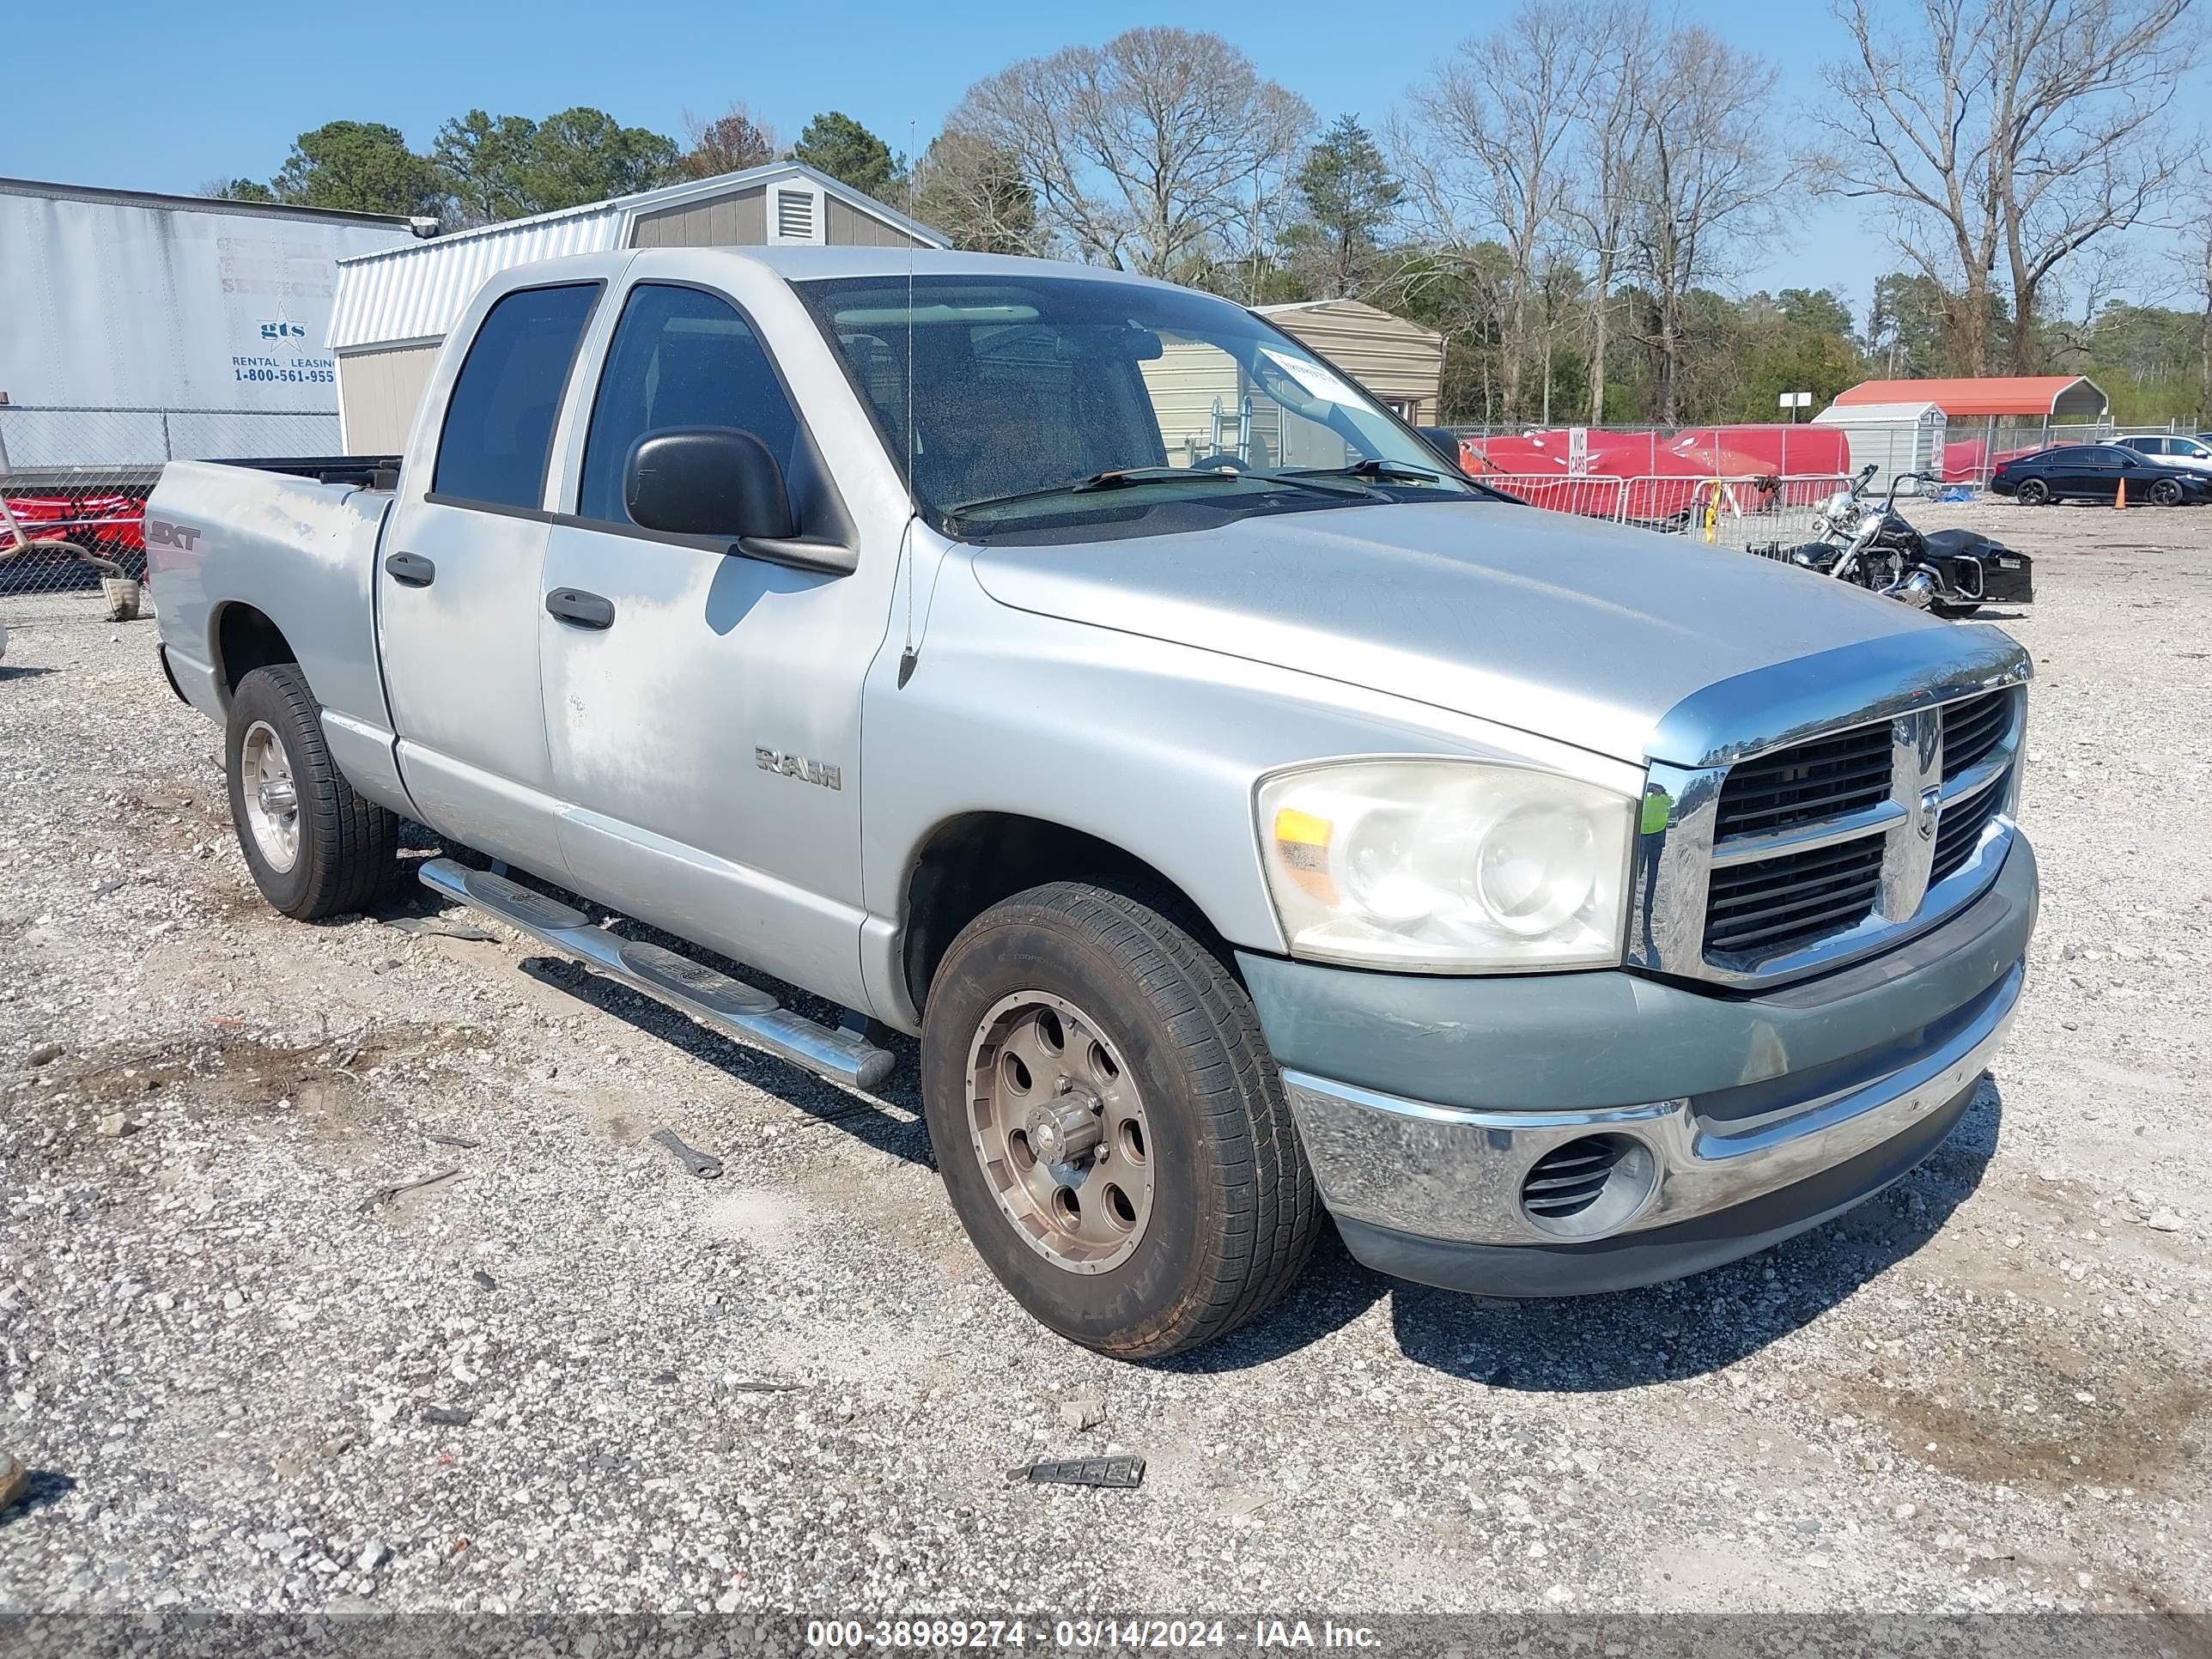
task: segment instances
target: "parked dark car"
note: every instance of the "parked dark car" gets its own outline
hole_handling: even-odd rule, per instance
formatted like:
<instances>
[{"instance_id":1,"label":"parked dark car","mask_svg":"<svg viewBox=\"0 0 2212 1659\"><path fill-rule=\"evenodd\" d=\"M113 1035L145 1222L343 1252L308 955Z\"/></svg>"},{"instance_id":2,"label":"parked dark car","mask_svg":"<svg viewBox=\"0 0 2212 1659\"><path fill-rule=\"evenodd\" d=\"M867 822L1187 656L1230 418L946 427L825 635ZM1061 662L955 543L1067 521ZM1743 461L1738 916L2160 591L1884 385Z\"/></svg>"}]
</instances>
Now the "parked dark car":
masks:
<instances>
[{"instance_id":1,"label":"parked dark car","mask_svg":"<svg viewBox=\"0 0 2212 1659\"><path fill-rule=\"evenodd\" d=\"M2172 465L2115 444L2065 445L2007 460L1995 470L1989 485L1994 494L2015 496L2023 505L2037 505L2068 498L2111 502L2124 485L2130 501L2172 507L2212 500L2212 475Z\"/></svg>"}]
</instances>

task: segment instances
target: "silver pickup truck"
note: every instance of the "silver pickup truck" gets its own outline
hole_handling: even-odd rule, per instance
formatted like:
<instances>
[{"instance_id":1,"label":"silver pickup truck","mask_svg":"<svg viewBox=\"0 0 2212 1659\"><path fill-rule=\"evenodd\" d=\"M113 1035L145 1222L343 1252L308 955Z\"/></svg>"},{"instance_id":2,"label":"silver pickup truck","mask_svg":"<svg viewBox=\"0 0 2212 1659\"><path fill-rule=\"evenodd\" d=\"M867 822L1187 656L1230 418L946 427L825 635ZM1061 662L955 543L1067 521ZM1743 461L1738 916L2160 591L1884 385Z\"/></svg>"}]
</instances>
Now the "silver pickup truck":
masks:
<instances>
[{"instance_id":1,"label":"silver pickup truck","mask_svg":"<svg viewBox=\"0 0 2212 1659\"><path fill-rule=\"evenodd\" d=\"M983 1261L1045 1326L1112 1355L1159 1357L1228 1332L1284 1292L1330 1215L1355 1256L1392 1275L1480 1292L1539 1297L1635 1286L1720 1264L1814 1226L1899 1178L1958 1123L2015 1009L2039 896L2034 856L2014 825L2029 659L2014 641L1734 552L1537 511L1474 483L1328 363L1243 308L1173 286L1060 264L950 253L812 249L647 251L542 263L491 277L442 348L404 457L166 468L146 520L167 670L183 698L226 727L232 812L253 878L277 909L311 919L368 905L392 876L402 817L477 856L428 860L420 878L715 1028L860 1091L883 1085L896 1032L917 1036L928 1132L952 1201ZM849 1012L815 1020L726 969L739 962ZM683 955L586 919L576 895L700 947Z\"/></svg>"}]
</instances>

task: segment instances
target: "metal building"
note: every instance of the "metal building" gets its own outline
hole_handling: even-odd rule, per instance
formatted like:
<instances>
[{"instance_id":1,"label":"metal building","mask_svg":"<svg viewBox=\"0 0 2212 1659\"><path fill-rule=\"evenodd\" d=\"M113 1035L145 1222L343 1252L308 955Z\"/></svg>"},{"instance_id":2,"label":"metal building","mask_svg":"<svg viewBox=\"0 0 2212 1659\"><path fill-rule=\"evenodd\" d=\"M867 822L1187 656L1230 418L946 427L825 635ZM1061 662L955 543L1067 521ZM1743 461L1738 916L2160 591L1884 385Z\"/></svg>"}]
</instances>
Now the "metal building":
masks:
<instances>
[{"instance_id":1,"label":"metal building","mask_svg":"<svg viewBox=\"0 0 2212 1659\"><path fill-rule=\"evenodd\" d=\"M1943 477L1948 419L1946 410L1932 401L1848 404L1839 400L1814 417L1813 425L1842 430L1848 445L1848 466L1852 472L1871 463L1878 468L1870 487L1878 491L1887 489L1892 475L1910 472ZM1917 485L1902 493L1921 493Z\"/></svg>"},{"instance_id":2,"label":"metal building","mask_svg":"<svg viewBox=\"0 0 2212 1659\"><path fill-rule=\"evenodd\" d=\"M439 345L483 281L494 273L528 261L629 247L805 245L948 247L943 234L810 167L785 161L468 230L343 262L328 343L336 358L344 449L354 453L397 453L404 448Z\"/></svg>"},{"instance_id":3,"label":"metal building","mask_svg":"<svg viewBox=\"0 0 2212 1659\"><path fill-rule=\"evenodd\" d=\"M1340 299L1256 307L1259 314L1325 358L1403 419L1414 425L1432 425L1437 422L1444 356L1443 336L1376 307L1357 300Z\"/></svg>"}]
</instances>

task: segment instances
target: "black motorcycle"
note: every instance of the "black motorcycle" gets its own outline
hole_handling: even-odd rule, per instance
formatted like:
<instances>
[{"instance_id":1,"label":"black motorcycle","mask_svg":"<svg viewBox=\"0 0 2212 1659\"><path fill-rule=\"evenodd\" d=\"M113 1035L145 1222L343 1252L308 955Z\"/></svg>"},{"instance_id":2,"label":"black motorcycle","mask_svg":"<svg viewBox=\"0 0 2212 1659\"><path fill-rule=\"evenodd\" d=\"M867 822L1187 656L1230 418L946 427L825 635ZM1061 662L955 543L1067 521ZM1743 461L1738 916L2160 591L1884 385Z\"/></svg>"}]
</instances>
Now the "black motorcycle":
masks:
<instances>
[{"instance_id":1,"label":"black motorcycle","mask_svg":"<svg viewBox=\"0 0 2212 1659\"><path fill-rule=\"evenodd\" d=\"M1917 472L1894 474L1881 502L1869 501L1865 491L1878 468L1870 464L1862 470L1850 488L1827 497L1816 517L1818 539L1796 544L1771 544L1751 547L1748 551L1865 587L1946 617L1972 617L1986 604L2026 605L2033 599L2031 558L1975 532L1957 528L1923 534L1894 510L1899 487L1906 482L1940 483Z\"/></svg>"}]
</instances>

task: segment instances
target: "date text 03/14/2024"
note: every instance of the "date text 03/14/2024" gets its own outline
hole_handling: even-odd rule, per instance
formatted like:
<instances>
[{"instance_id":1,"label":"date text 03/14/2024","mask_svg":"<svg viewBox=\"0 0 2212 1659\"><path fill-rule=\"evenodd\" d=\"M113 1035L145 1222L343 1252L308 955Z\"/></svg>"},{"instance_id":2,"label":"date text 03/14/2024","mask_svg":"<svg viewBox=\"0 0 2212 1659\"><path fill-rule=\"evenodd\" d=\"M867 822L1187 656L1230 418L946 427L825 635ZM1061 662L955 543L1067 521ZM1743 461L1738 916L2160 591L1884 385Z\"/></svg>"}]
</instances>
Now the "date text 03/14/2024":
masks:
<instances>
[{"instance_id":1,"label":"date text 03/14/2024","mask_svg":"<svg viewBox=\"0 0 2212 1659\"><path fill-rule=\"evenodd\" d=\"M1113 1618L1041 1620L937 1618L864 1620L856 1619L809 1620L805 1638L809 1649L839 1650L897 1650L1037 1647L1048 1651L1248 1648L1256 1650L1370 1650L1382 1639L1370 1626L1337 1624L1331 1620Z\"/></svg>"}]
</instances>

